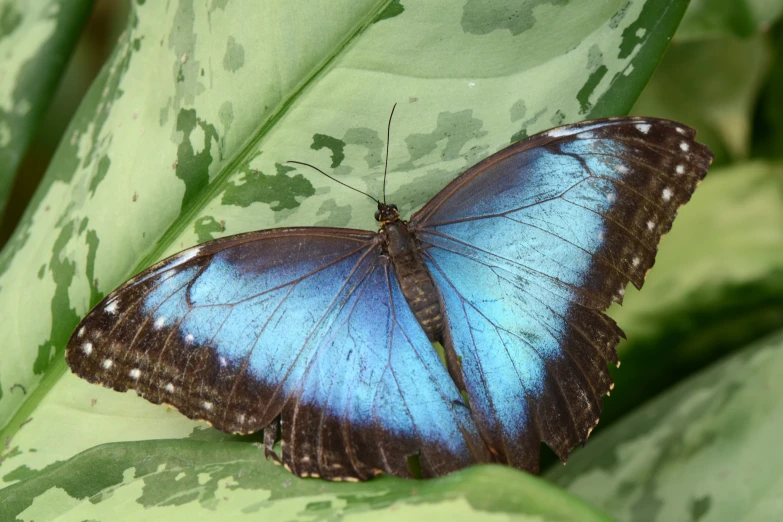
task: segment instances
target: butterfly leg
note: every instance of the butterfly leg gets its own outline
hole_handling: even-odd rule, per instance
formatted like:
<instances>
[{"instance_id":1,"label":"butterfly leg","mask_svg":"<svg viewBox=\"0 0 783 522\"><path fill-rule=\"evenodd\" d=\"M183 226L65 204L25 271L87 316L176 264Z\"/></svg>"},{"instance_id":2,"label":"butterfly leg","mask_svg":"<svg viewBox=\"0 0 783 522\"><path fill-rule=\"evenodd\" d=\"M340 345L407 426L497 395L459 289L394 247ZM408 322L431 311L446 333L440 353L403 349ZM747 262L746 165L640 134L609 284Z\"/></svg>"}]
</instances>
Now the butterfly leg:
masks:
<instances>
[{"instance_id":1,"label":"butterfly leg","mask_svg":"<svg viewBox=\"0 0 783 522\"><path fill-rule=\"evenodd\" d=\"M276 464L281 465L281 460L274 448L277 441L280 440L280 417L278 416L271 424L264 429L264 452L267 459L272 459Z\"/></svg>"}]
</instances>

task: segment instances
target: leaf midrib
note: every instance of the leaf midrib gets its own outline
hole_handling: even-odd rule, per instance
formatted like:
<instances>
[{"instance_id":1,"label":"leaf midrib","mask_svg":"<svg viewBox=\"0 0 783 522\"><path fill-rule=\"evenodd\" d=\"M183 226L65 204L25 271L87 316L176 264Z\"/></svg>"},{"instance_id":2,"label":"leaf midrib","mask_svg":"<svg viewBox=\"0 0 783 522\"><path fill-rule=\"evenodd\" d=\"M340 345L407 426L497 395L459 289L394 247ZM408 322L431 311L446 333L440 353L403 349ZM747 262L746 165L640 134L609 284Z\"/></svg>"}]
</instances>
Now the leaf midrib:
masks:
<instances>
[{"instance_id":1,"label":"leaf midrib","mask_svg":"<svg viewBox=\"0 0 783 522\"><path fill-rule=\"evenodd\" d=\"M229 177L235 173L238 166L249 160L252 154L258 150L258 146L272 128L280 121L290 108L317 79L324 75L329 68L373 22L377 17L394 0L383 0L379 8L372 10L348 32L349 36L329 55L323 60L288 98L283 101L264 124L252 135L247 139L230 160L226 162L214 179L185 210L181 212L156 243L154 247L145 255L127 276L135 274L159 260L163 254L195 219L204 208L224 189Z\"/></svg>"}]
</instances>

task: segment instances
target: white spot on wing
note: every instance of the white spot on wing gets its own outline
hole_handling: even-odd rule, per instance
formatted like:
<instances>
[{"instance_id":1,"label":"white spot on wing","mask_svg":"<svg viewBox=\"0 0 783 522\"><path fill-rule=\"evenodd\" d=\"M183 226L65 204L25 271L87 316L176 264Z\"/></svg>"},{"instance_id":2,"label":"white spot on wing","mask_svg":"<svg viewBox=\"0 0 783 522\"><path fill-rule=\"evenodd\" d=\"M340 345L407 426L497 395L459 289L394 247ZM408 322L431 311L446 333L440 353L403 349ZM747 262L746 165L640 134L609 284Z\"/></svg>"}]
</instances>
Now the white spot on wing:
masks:
<instances>
[{"instance_id":1,"label":"white spot on wing","mask_svg":"<svg viewBox=\"0 0 783 522\"><path fill-rule=\"evenodd\" d=\"M137 368L133 368L135 369L130 370L129 375L132 379L137 380L140 378L141 374L141 370Z\"/></svg>"},{"instance_id":2,"label":"white spot on wing","mask_svg":"<svg viewBox=\"0 0 783 522\"><path fill-rule=\"evenodd\" d=\"M106 370L110 369L112 367L113 363L114 362L110 359L105 359L102 364L102 367Z\"/></svg>"},{"instance_id":3,"label":"white spot on wing","mask_svg":"<svg viewBox=\"0 0 783 522\"><path fill-rule=\"evenodd\" d=\"M667 202L670 200L673 194L671 189L667 187L662 191L662 199Z\"/></svg>"},{"instance_id":4,"label":"white spot on wing","mask_svg":"<svg viewBox=\"0 0 783 522\"><path fill-rule=\"evenodd\" d=\"M79 339L80 338L84 335L85 331L85 327L83 325L79 330L77 335L78 335Z\"/></svg>"},{"instance_id":5,"label":"white spot on wing","mask_svg":"<svg viewBox=\"0 0 783 522\"><path fill-rule=\"evenodd\" d=\"M564 127L562 128L554 129L546 132L547 136L556 138L558 137L567 136L573 134L574 132L573 128L569 127Z\"/></svg>"},{"instance_id":6,"label":"white spot on wing","mask_svg":"<svg viewBox=\"0 0 783 522\"><path fill-rule=\"evenodd\" d=\"M169 393L173 393L174 391L174 387L172 383L168 383L165 387L165 391Z\"/></svg>"},{"instance_id":7,"label":"white spot on wing","mask_svg":"<svg viewBox=\"0 0 783 522\"><path fill-rule=\"evenodd\" d=\"M166 318L164 317L160 317L155 321L154 326L156 329L160 329L161 328L165 325L166 321Z\"/></svg>"},{"instance_id":8,"label":"white spot on wing","mask_svg":"<svg viewBox=\"0 0 783 522\"><path fill-rule=\"evenodd\" d=\"M611 193L610 193L606 195L607 200L611 203L614 203L616 200L617 199L615 194Z\"/></svg>"},{"instance_id":9,"label":"white spot on wing","mask_svg":"<svg viewBox=\"0 0 783 522\"><path fill-rule=\"evenodd\" d=\"M585 135L586 132L601 128L605 126L605 121L600 123L587 124L583 123L574 125L567 125L547 131L543 134L546 136L555 138L577 134L581 137Z\"/></svg>"},{"instance_id":10,"label":"white spot on wing","mask_svg":"<svg viewBox=\"0 0 783 522\"><path fill-rule=\"evenodd\" d=\"M649 131L652 125L648 124L637 124L636 127L640 132L646 135Z\"/></svg>"},{"instance_id":11,"label":"white spot on wing","mask_svg":"<svg viewBox=\"0 0 783 522\"><path fill-rule=\"evenodd\" d=\"M647 227L649 231L653 231L654 230L655 224L653 221L648 221L647 223Z\"/></svg>"},{"instance_id":12,"label":"white spot on wing","mask_svg":"<svg viewBox=\"0 0 783 522\"><path fill-rule=\"evenodd\" d=\"M88 342L85 342L82 346L82 350L84 354L89 356L92 352L93 351L93 347L92 343Z\"/></svg>"},{"instance_id":13,"label":"white spot on wing","mask_svg":"<svg viewBox=\"0 0 783 522\"><path fill-rule=\"evenodd\" d=\"M197 256L201 252L201 247L196 247L182 253L175 263L178 265L184 263Z\"/></svg>"},{"instance_id":14,"label":"white spot on wing","mask_svg":"<svg viewBox=\"0 0 783 522\"><path fill-rule=\"evenodd\" d=\"M106 307L105 306L104 311L110 314L114 314L116 311L118 304L116 299L108 303Z\"/></svg>"},{"instance_id":15,"label":"white spot on wing","mask_svg":"<svg viewBox=\"0 0 783 522\"><path fill-rule=\"evenodd\" d=\"M208 411L211 411L213 408L213 403L209 402L210 401L206 401L202 403L203 408Z\"/></svg>"},{"instance_id":16,"label":"white spot on wing","mask_svg":"<svg viewBox=\"0 0 783 522\"><path fill-rule=\"evenodd\" d=\"M639 265L640 261L641 260L637 257L634 257L632 261L632 263L633 267L637 267Z\"/></svg>"},{"instance_id":17,"label":"white spot on wing","mask_svg":"<svg viewBox=\"0 0 783 522\"><path fill-rule=\"evenodd\" d=\"M191 334L187 334L185 338L185 342L188 344L192 343L194 339L194 336Z\"/></svg>"},{"instance_id":18,"label":"white spot on wing","mask_svg":"<svg viewBox=\"0 0 783 522\"><path fill-rule=\"evenodd\" d=\"M675 131L682 135L686 134L685 133L685 130L683 128L679 127L677 127Z\"/></svg>"},{"instance_id":19,"label":"white spot on wing","mask_svg":"<svg viewBox=\"0 0 783 522\"><path fill-rule=\"evenodd\" d=\"M685 173L685 169L683 165L677 165L675 169L676 173L679 175L681 175Z\"/></svg>"},{"instance_id":20,"label":"white spot on wing","mask_svg":"<svg viewBox=\"0 0 783 522\"><path fill-rule=\"evenodd\" d=\"M680 147L682 151L687 152L689 149L689 145L688 143L683 141L683 142L680 143Z\"/></svg>"},{"instance_id":21,"label":"white spot on wing","mask_svg":"<svg viewBox=\"0 0 783 522\"><path fill-rule=\"evenodd\" d=\"M614 168L617 172L621 174L625 174L629 172L629 168L624 165L615 165Z\"/></svg>"},{"instance_id":22,"label":"white spot on wing","mask_svg":"<svg viewBox=\"0 0 783 522\"><path fill-rule=\"evenodd\" d=\"M239 424L243 424L245 420L245 414L239 414L237 418Z\"/></svg>"},{"instance_id":23,"label":"white spot on wing","mask_svg":"<svg viewBox=\"0 0 783 522\"><path fill-rule=\"evenodd\" d=\"M620 287L619 291L618 289L618 293L620 296L624 296L625 292L625 288L624 287Z\"/></svg>"},{"instance_id":24,"label":"white spot on wing","mask_svg":"<svg viewBox=\"0 0 783 522\"><path fill-rule=\"evenodd\" d=\"M223 367L227 366L227 361L224 356L219 356L219 363L221 367Z\"/></svg>"}]
</instances>

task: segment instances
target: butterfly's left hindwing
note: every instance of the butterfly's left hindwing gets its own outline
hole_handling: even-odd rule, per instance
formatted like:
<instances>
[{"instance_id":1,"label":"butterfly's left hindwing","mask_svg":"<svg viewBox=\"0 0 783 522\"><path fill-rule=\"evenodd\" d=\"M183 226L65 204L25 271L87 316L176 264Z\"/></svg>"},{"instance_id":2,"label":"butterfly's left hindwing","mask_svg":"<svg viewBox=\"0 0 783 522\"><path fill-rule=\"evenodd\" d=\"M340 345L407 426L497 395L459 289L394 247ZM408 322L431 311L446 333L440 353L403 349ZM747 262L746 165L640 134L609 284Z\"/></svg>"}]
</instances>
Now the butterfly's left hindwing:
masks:
<instances>
[{"instance_id":1,"label":"butterfly's left hindwing","mask_svg":"<svg viewBox=\"0 0 783 522\"><path fill-rule=\"evenodd\" d=\"M425 476L439 475L490 458L466 405L405 301L375 233L354 230L306 228L263 231L217 240L181 253L139 274L107 297L84 319L70 340L66 354L69 366L81 377L121 391L132 389L153 403L170 403L190 418L206 420L225 432L250 433L272 424L267 449L273 451L275 423L280 423L282 442L280 460L298 475L342 479L366 479L382 471L409 477L408 457L418 456Z\"/></svg>"},{"instance_id":2,"label":"butterfly's left hindwing","mask_svg":"<svg viewBox=\"0 0 783 522\"><path fill-rule=\"evenodd\" d=\"M384 258L364 275L357 291L352 293L329 328L324 330L324 338L282 412L283 443L283 461L295 474L308 476L368 478L382 471L404 477L410 476L407 457L418 457L424 478L438 476L491 458L470 415L470 411L407 304L391 266Z\"/></svg>"},{"instance_id":3,"label":"butterfly's left hindwing","mask_svg":"<svg viewBox=\"0 0 783 522\"><path fill-rule=\"evenodd\" d=\"M615 347L623 332L602 312L613 302L621 302L628 281L640 288L654 260L659 240L669 229L679 207L686 203L711 162L710 150L694 141L694 130L671 121L639 118L620 118L587 122L546 131L499 152L466 171L412 217L410 225L420 242L424 257L443 298L447 321L444 343L454 379L466 386L474 417L492 452L503 462L536 472L540 442L545 441L564 461L573 446L585 440L599 419L602 397L613 387L606 362L618 362Z\"/></svg>"}]
</instances>

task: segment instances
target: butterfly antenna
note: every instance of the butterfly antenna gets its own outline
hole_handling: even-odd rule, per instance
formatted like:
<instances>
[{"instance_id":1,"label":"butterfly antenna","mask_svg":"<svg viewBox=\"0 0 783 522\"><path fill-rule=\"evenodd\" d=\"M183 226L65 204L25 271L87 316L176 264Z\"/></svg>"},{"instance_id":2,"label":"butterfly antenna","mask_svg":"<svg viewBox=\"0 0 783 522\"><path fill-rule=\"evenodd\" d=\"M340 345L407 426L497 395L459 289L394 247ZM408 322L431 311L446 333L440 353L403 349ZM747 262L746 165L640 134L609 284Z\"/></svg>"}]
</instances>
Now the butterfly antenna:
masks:
<instances>
[{"instance_id":1,"label":"butterfly antenna","mask_svg":"<svg viewBox=\"0 0 783 522\"><path fill-rule=\"evenodd\" d=\"M384 175L383 182L383 204L386 205L386 182L388 167L389 150L390 138L390 130L392 119L397 103L395 103L392 108L387 127L387 133L386 154Z\"/></svg>"},{"instance_id":2,"label":"butterfly antenna","mask_svg":"<svg viewBox=\"0 0 783 522\"><path fill-rule=\"evenodd\" d=\"M310 164L302 162L290 160L286 162L300 165L307 166L317 171L325 176L330 179L348 188L364 195L368 197L380 205L380 201L372 196L343 182L324 172L320 169Z\"/></svg>"}]
</instances>

